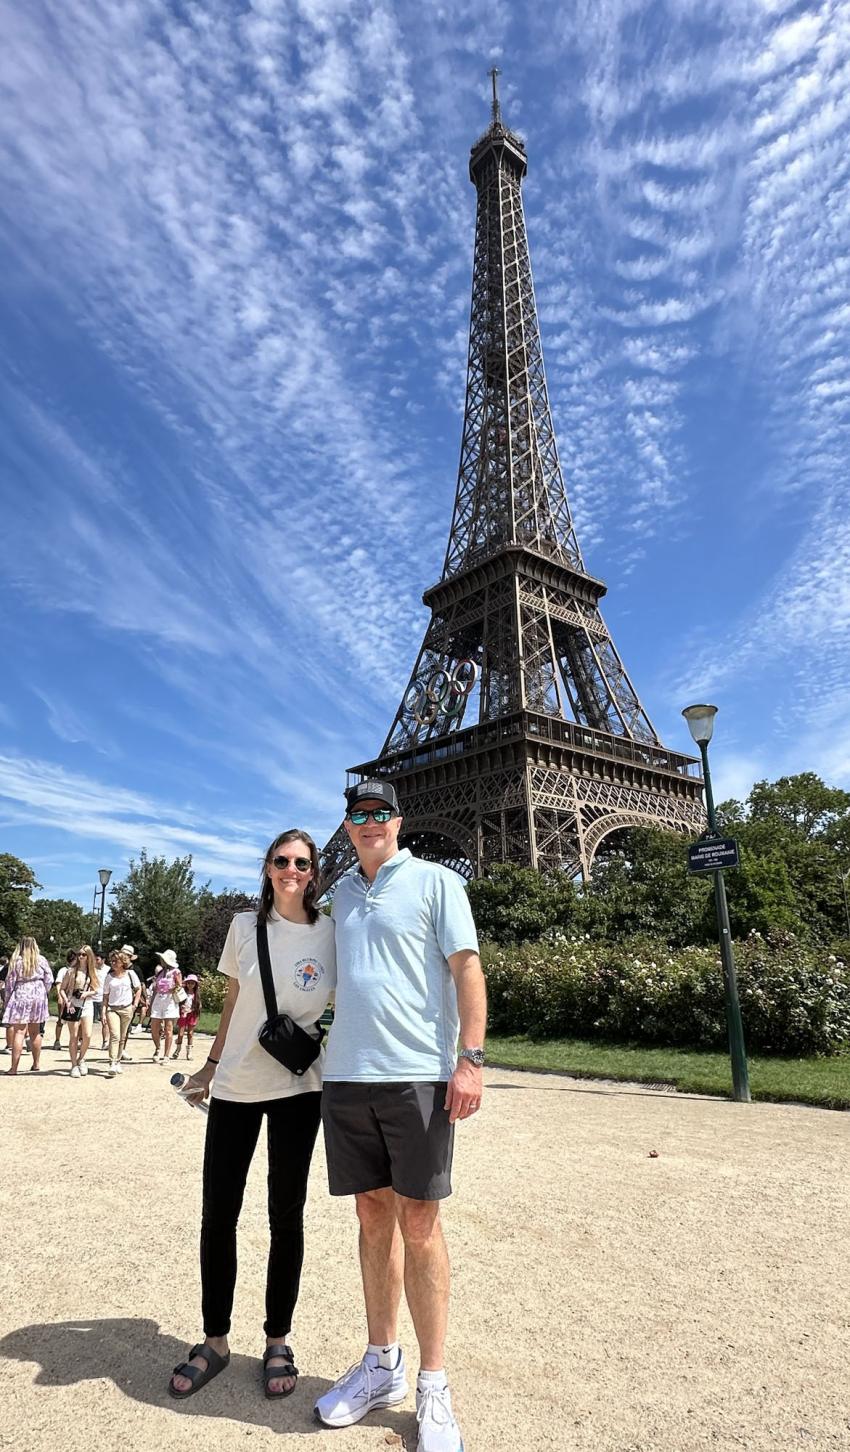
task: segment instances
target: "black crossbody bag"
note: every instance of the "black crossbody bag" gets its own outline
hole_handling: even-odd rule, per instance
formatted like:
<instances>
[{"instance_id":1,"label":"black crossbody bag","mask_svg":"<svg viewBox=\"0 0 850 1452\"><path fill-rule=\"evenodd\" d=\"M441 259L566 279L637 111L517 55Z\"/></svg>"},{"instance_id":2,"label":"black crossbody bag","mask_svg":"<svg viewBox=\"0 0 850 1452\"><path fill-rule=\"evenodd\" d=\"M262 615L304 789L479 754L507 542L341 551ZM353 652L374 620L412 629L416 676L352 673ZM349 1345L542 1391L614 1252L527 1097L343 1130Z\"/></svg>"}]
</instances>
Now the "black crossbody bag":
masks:
<instances>
[{"instance_id":1,"label":"black crossbody bag","mask_svg":"<svg viewBox=\"0 0 850 1452\"><path fill-rule=\"evenodd\" d=\"M296 1076L302 1076L318 1058L325 1032L317 1022L318 1038L311 1035L294 1022L288 1014L278 1012L276 996L274 989L266 924L257 924L257 943L260 971L266 1010L268 1017L259 1034L259 1043L274 1058Z\"/></svg>"}]
</instances>

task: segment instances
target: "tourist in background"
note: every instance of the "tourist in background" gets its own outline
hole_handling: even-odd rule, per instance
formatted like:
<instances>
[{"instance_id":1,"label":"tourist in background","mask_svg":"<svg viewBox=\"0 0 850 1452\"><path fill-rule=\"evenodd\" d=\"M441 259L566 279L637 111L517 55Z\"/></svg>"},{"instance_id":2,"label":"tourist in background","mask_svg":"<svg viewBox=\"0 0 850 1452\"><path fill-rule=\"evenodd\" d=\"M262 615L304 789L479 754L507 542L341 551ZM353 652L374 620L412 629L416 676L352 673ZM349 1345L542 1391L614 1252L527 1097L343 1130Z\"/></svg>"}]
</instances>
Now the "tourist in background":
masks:
<instances>
[{"instance_id":1,"label":"tourist in background","mask_svg":"<svg viewBox=\"0 0 850 1452\"><path fill-rule=\"evenodd\" d=\"M204 1338L174 1370L168 1389L174 1397L189 1397L225 1368L230 1358L228 1339L236 1275L236 1231L248 1171L265 1117L267 1126L270 1245L266 1286L265 1348L262 1373L265 1396L271 1398L286 1397L294 1390L298 1373L288 1341L298 1294L303 1256L303 1212L309 1169L320 1118L321 1056L299 1077L264 1050L257 1037L268 1016L259 968L259 938L266 933L273 988L279 1012L288 1014L300 1033L316 1038L316 1027L334 986L336 972L333 923L315 907L320 872L317 846L305 832L294 828L278 836L265 854L259 910L234 915L218 967L229 979L220 1023L208 1060L185 1085L188 1097L202 1100L212 1093L204 1147L201 1273ZM316 1286L316 1310L321 1306L321 1286Z\"/></svg>"},{"instance_id":2,"label":"tourist in background","mask_svg":"<svg viewBox=\"0 0 850 1452\"><path fill-rule=\"evenodd\" d=\"M12 1029L11 1064L6 1074L17 1075L25 1037L28 1033L32 1060L31 1070L39 1071L42 1042L41 1026L48 1016L48 995L52 986L52 973L46 959L40 954L37 942L33 937L26 936L21 941L10 963L5 981L3 1023Z\"/></svg>"},{"instance_id":3,"label":"tourist in background","mask_svg":"<svg viewBox=\"0 0 850 1452\"><path fill-rule=\"evenodd\" d=\"M57 970L54 983L57 1003L57 1016L55 1024L54 1042L51 1047L55 1050L61 1049L61 1035L64 1021L62 1016L64 1005L62 990L62 985L70 967L76 965L78 955L76 950L69 950L66 954L65 965Z\"/></svg>"},{"instance_id":4,"label":"tourist in background","mask_svg":"<svg viewBox=\"0 0 850 1452\"><path fill-rule=\"evenodd\" d=\"M123 950L115 950L110 956L110 968L104 983L104 1007L107 1018L109 1034L109 1057L108 1073L111 1078L121 1071L121 1063L131 1022L139 1001L142 989L140 979L130 965L130 956Z\"/></svg>"},{"instance_id":5,"label":"tourist in background","mask_svg":"<svg viewBox=\"0 0 850 1452\"><path fill-rule=\"evenodd\" d=\"M99 1026L101 1039L101 1049L107 1050L109 1043L109 1036L103 997L103 985L109 969L102 955L98 950L95 954L95 965L98 983L98 991L92 1001L93 1005L93 1019L92 1032L96 1034Z\"/></svg>"},{"instance_id":6,"label":"tourist in background","mask_svg":"<svg viewBox=\"0 0 850 1452\"><path fill-rule=\"evenodd\" d=\"M182 990L182 979L176 954L172 948L156 954L159 966L154 977L153 994L150 1010L150 1024L154 1046L153 1061L162 1064L171 1054L174 1024L179 1019L180 1009L178 996Z\"/></svg>"},{"instance_id":7,"label":"tourist in background","mask_svg":"<svg viewBox=\"0 0 850 1452\"><path fill-rule=\"evenodd\" d=\"M69 1050L71 1062L71 1077L79 1078L88 1074L88 1067L85 1061L90 1041L93 1016L93 1000L97 987L95 956L90 945L83 945L77 953L75 963L69 967L63 979L60 992L64 1003L62 1017L69 1027Z\"/></svg>"},{"instance_id":8,"label":"tourist in background","mask_svg":"<svg viewBox=\"0 0 850 1452\"><path fill-rule=\"evenodd\" d=\"M194 974L188 974L183 981L186 997L185 1001L180 1004L177 1045L172 1056L176 1060L179 1056L185 1036L186 1044L186 1059L191 1061L194 1031L199 1019L201 1008L200 986L198 976Z\"/></svg>"}]
</instances>

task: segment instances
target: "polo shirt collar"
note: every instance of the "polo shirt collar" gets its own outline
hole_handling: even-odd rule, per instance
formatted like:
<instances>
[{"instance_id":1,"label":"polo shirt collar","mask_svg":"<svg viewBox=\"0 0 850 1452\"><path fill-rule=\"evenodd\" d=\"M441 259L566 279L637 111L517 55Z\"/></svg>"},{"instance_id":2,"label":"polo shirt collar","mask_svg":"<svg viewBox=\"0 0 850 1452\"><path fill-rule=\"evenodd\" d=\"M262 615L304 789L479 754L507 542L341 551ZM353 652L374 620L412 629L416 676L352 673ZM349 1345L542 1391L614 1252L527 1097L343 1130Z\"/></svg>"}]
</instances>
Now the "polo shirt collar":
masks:
<instances>
[{"instance_id":1,"label":"polo shirt collar","mask_svg":"<svg viewBox=\"0 0 850 1452\"><path fill-rule=\"evenodd\" d=\"M411 859L412 855L408 848L400 849L393 856L380 866L377 873L372 886L376 886L379 881L383 881L390 875L394 873L405 863ZM369 882L358 863L357 874L363 882Z\"/></svg>"}]
</instances>

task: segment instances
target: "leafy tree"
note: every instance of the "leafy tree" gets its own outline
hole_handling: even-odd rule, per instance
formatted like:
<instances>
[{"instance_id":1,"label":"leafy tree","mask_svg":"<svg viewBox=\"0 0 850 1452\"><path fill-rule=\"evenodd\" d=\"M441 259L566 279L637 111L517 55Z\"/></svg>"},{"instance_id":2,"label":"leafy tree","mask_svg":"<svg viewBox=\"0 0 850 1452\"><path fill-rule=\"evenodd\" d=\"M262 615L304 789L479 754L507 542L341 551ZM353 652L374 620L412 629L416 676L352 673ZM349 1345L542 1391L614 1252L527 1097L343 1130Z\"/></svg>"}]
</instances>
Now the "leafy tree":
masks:
<instances>
[{"instance_id":1,"label":"leafy tree","mask_svg":"<svg viewBox=\"0 0 850 1452\"><path fill-rule=\"evenodd\" d=\"M595 939L621 940L635 935L650 934L675 946L704 943L712 939L713 910L710 900L710 884L688 872L685 840L678 834L650 828L632 829L611 835L608 850L596 856L589 881L582 890L576 924L580 931Z\"/></svg>"},{"instance_id":2,"label":"leafy tree","mask_svg":"<svg viewBox=\"0 0 850 1452\"><path fill-rule=\"evenodd\" d=\"M0 854L0 947L4 952L26 932L32 891L40 887L32 868L12 854Z\"/></svg>"},{"instance_id":3,"label":"leafy tree","mask_svg":"<svg viewBox=\"0 0 850 1452\"><path fill-rule=\"evenodd\" d=\"M62 959L69 948L77 947L84 942L92 942L96 936L98 920L93 914L85 912L78 903L63 899L40 898L32 900L29 910L27 927L30 934L36 938L45 956L55 961Z\"/></svg>"},{"instance_id":4,"label":"leafy tree","mask_svg":"<svg viewBox=\"0 0 850 1452\"><path fill-rule=\"evenodd\" d=\"M756 782L745 804L726 801L719 810L722 827L738 836L747 859L770 860L778 871L781 863L788 881L798 930L827 942L846 931L841 877L850 867L850 792L826 786L815 773L807 772L770 782ZM736 873L726 879L731 889Z\"/></svg>"},{"instance_id":5,"label":"leafy tree","mask_svg":"<svg viewBox=\"0 0 850 1452\"><path fill-rule=\"evenodd\" d=\"M199 912L196 965L206 969L214 969L218 963L231 921L235 913L256 908L257 898L240 892L227 890L214 895L204 889L199 896Z\"/></svg>"},{"instance_id":6,"label":"leafy tree","mask_svg":"<svg viewBox=\"0 0 850 1452\"><path fill-rule=\"evenodd\" d=\"M468 883L468 895L479 934L489 941L506 944L536 939L553 926L568 926L575 910L576 893L572 881L565 875L547 875L512 864L493 864L486 876Z\"/></svg>"},{"instance_id":7,"label":"leafy tree","mask_svg":"<svg viewBox=\"0 0 850 1452\"><path fill-rule=\"evenodd\" d=\"M127 877L114 888L108 934L113 941L133 943L144 967L153 965L155 952L174 947L182 968L190 968L196 963L199 916L199 892L195 888L191 854L168 862L164 856L149 858L143 849L138 861L131 860Z\"/></svg>"}]
</instances>

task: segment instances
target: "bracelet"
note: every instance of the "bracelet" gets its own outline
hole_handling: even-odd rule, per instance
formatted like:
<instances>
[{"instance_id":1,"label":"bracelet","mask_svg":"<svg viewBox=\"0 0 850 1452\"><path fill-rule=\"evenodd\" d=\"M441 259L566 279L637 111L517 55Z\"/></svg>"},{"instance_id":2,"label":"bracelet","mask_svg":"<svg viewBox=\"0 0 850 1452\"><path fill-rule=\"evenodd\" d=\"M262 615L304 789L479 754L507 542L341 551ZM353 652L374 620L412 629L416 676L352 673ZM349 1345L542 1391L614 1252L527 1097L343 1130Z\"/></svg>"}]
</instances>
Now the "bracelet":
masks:
<instances>
[{"instance_id":1,"label":"bracelet","mask_svg":"<svg viewBox=\"0 0 850 1452\"><path fill-rule=\"evenodd\" d=\"M218 1065L220 1062L220 1060L214 1059L209 1055L206 1062L213 1065Z\"/></svg>"}]
</instances>

